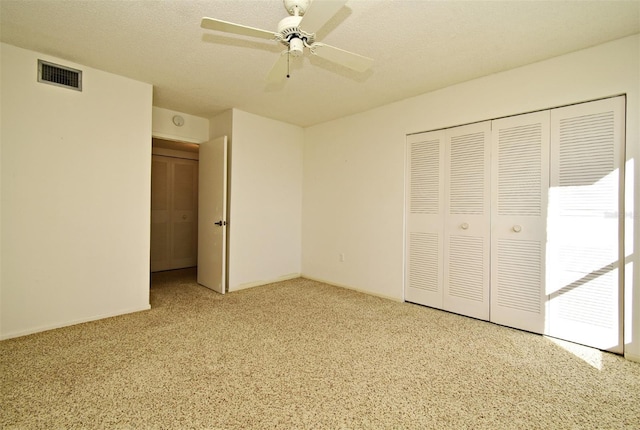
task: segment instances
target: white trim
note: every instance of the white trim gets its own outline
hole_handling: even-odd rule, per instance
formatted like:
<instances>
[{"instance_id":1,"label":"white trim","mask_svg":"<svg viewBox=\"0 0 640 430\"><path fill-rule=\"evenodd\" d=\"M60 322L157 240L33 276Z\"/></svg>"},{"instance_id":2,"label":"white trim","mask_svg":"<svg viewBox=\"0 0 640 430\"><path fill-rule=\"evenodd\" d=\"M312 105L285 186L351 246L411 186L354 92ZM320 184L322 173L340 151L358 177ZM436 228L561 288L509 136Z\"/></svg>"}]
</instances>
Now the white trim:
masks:
<instances>
[{"instance_id":1,"label":"white trim","mask_svg":"<svg viewBox=\"0 0 640 430\"><path fill-rule=\"evenodd\" d=\"M152 137L162 139L181 142L195 143L198 144L206 142L207 141L203 140L182 136L156 132L152 132Z\"/></svg>"},{"instance_id":2,"label":"white trim","mask_svg":"<svg viewBox=\"0 0 640 430\"><path fill-rule=\"evenodd\" d=\"M284 275L274 279L270 280L263 280L241 284L237 286L232 289L229 289L229 292L232 292L241 290L255 287L288 280L295 279L301 277L301 273L291 273L293 274Z\"/></svg>"},{"instance_id":3,"label":"white trim","mask_svg":"<svg viewBox=\"0 0 640 430\"><path fill-rule=\"evenodd\" d=\"M152 155L157 155L176 158L196 160L199 160L199 153L195 152L191 152L175 150L170 149L153 147L152 150Z\"/></svg>"},{"instance_id":4,"label":"white trim","mask_svg":"<svg viewBox=\"0 0 640 430\"><path fill-rule=\"evenodd\" d=\"M640 363L640 356L625 353L624 356L625 359L630 361Z\"/></svg>"},{"instance_id":5,"label":"white trim","mask_svg":"<svg viewBox=\"0 0 640 430\"><path fill-rule=\"evenodd\" d=\"M302 274L301 277L305 279L323 283L333 286L341 288L347 289L365 294L378 297L385 299L391 300L397 302L404 302L403 298L394 297L386 295L373 292L363 289L343 284L337 283L319 278L309 276Z\"/></svg>"},{"instance_id":6,"label":"white trim","mask_svg":"<svg viewBox=\"0 0 640 430\"><path fill-rule=\"evenodd\" d=\"M47 325L29 329L29 330L11 333L0 336L0 340L3 340L20 337L51 330L75 325L123 315L152 309L150 304L143 307L131 309L105 314L65 322L51 325Z\"/></svg>"}]
</instances>

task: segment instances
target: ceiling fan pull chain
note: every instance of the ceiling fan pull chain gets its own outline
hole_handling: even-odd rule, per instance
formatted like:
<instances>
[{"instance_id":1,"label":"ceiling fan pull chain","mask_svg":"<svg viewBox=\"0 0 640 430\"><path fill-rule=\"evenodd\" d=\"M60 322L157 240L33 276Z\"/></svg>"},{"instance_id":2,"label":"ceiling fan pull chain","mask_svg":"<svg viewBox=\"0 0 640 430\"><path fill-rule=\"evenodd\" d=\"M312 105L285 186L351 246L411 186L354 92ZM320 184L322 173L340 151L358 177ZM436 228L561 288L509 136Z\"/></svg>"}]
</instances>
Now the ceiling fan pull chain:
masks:
<instances>
[{"instance_id":1,"label":"ceiling fan pull chain","mask_svg":"<svg viewBox=\"0 0 640 430\"><path fill-rule=\"evenodd\" d=\"M287 76L286 74L287 79L290 78L290 54L287 50Z\"/></svg>"}]
</instances>

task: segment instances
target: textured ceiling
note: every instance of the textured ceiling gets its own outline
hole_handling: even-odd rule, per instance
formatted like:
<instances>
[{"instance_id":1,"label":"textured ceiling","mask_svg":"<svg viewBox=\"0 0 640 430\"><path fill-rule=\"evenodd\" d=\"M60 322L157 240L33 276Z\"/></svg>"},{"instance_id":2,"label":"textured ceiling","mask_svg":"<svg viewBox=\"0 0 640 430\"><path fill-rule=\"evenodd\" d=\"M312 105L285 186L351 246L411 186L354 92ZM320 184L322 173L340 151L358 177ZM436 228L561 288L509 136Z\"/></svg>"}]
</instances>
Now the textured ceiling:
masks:
<instances>
[{"instance_id":1,"label":"textured ceiling","mask_svg":"<svg viewBox=\"0 0 640 430\"><path fill-rule=\"evenodd\" d=\"M275 31L279 20L287 16L281 0L135 1L60 1L0 0L0 37L3 42L153 84L154 88L154 105L204 117L210 117L231 107L302 126L312 125L461 82L567 53L640 32L640 1L477 1L351 0L316 34L319 41L373 58L375 62L372 69L364 73L353 72L316 57L307 56L292 67L292 77L279 85L266 85L264 79L283 47L275 42L219 34L199 28L201 17L206 16Z\"/></svg>"}]
</instances>

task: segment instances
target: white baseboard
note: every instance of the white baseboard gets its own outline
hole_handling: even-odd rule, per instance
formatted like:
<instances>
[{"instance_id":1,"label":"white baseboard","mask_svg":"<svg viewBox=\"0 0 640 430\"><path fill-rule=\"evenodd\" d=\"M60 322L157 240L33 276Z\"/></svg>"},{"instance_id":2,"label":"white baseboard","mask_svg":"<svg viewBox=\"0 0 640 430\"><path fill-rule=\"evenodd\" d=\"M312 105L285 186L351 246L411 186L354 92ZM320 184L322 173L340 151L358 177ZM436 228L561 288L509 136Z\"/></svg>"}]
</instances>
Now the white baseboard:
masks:
<instances>
[{"instance_id":1,"label":"white baseboard","mask_svg":"<svg viewBox=\"0 0 640 430\"><path fill-rule=\"evenodd\" d=\"M138 308L129 309L111 313L103 314L75 320L32 328L25 330L0 335L0 340L15 338L37 333L84 323L122 315L143 311L151 309L150 303L148 305Z\"/></svg>"},{"instance_id":2,"label":"white baseboard","mask_svg":"<svg viewBox=\"0 0 640 430\"><path fill-rule=\"evenodd\" d=\"M323 283L341 288L347 289L374 296L394 301L399 302L403 302L405 301L401 298L390 296L355 287L348 285L325 280L320 278L313 277L303 274L301 276L306 279L307 279Z\"/></svg>"},{"instance_id":3,"label":"white baseboard","mask_svg":"<svg viewBox=\"0 0 640 430\"><path fill-rule=\"evenodd\" d=\"M640 363L640 356L625 353L624 356L627 360L635 362Z\"/></svg>"},{"instance_id":4,"label":"white baseboard","mask_svg":"<svg viewBox=\"0 0 640 430\"><path fill-rule=\"evenodd\" d=\"M233 288L229 288L229 292L232 292L241 290L255 287L269 284L284 281L293 279L301 277L301 273L294 273L290 274L284 275L274 279L268 280L261 280L247 283L239 285Z\"/></svg>"}]
</instances>

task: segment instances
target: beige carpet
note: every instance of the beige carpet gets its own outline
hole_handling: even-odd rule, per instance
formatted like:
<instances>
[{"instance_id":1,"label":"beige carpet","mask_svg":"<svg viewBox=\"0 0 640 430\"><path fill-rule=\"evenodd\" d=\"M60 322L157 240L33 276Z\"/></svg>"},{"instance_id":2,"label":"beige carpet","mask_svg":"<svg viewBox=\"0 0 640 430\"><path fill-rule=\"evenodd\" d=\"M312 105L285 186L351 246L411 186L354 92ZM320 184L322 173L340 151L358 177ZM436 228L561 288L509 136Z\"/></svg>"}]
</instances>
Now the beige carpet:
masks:
<instances>
[{"instance_id":1,"label":"beige carpet","mask_svg":"<svg viewBox=\"0 0 640 430\"><path fill-rule=\"evenodd\" d=\"M278 283L221 296L195 284L193 271L178 271L154 275L151 293L152 310L0 342L1 429L97 429L101 428L152 429L444 429L448 428L475 429L640 429L640 365L611 354L411 304L395 302L303 279Z\"/></svg>"}]
</instances>

